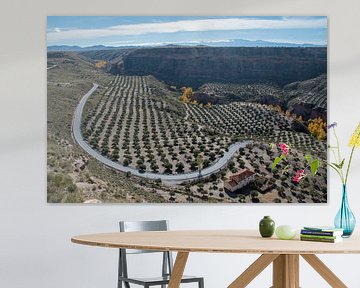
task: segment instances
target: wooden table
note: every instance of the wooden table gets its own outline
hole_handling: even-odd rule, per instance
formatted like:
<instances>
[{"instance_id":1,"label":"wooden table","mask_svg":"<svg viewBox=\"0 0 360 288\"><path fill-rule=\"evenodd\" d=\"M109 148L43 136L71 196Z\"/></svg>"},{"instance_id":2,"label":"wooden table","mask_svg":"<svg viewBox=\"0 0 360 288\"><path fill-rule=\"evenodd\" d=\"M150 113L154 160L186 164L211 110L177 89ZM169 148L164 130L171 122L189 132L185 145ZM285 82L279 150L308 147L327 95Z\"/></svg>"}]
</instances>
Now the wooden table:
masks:
<instances>
[{"instance_id":1,"label":"wooden table","mask_svg":"<svg viewBox=\"0 0 360 288\"><path fill-rule=\"evenodd\" d=\"M103 247L150 250L167 251L174 251L178 252L168 288L178 288L183 274L188 257L190 252L229 253L263 254L236 279L227 288L241 288L246 286L269 265L273 262L273 288L299 288L299 256L303 257L332 287L340 288L347 287L315 254L350 254L360 253L360 236L356 235L339 243L334 244L330 243L308 242L297 240L282 240L271 238L261 238L256 230L218 230L214 231L185 231L106 233L76 236L71 239L73 243Z\"/></svg>"}]
</instances>

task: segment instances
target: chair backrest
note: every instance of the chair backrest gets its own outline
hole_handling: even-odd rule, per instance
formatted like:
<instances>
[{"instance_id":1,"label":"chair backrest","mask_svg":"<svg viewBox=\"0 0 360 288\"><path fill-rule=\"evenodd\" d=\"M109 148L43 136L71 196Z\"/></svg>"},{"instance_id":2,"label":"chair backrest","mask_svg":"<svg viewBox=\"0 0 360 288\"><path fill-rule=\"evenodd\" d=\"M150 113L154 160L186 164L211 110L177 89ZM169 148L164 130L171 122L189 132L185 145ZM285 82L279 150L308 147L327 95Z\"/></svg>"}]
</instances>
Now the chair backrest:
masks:
<instances>
[{"instance_id":1,"label":"chair backrest","mask_svg":"<svg viewBox=\"0 0 360 288\"><path fill-rule=\"evenodd\" d=\"M168 275L172 273L173 261L171 253L168 251L164 252L160 251L138 250L132 249L119 249L119 270L118 275L121 276L128 277L127 266L127 259L126 255L129 254L154 253L159 253L159 252L163 253L162 268L162 276ZM152 231L167 231L169 227L167 220L160 220L156 221L119 221L120 228L120 232L129 232ZM130 287L127 282L126 287Z\"/></svg>"},{"instance_id":2,"label":"chair backrest","mask_svg":"<svg viewBox=\"0 0 360 288\"><path fill-rule=\"evenodd\" d=\"M131 232L150 231L167 231L169 227L168 222L167 220L157 220L155 221L121 221L119 222L120 228L120 232ZM130 254L151 253L155 253L160 251L158 251L142 250L130 249L126 249L126 254Z\"/></svg>"},{"instance_id":3,"label":"chair backrest","mask_svg":"<svg viewBox=\"0 0 360 288\"><path fill-rule=\"evenodd\" d=\"M168 229L168 221L166 220L157 220L153 221L121 221L119 222L120 226L120 231L122 232L126 232L147 231L167 231Z\"/></svg>"}]
</instances>

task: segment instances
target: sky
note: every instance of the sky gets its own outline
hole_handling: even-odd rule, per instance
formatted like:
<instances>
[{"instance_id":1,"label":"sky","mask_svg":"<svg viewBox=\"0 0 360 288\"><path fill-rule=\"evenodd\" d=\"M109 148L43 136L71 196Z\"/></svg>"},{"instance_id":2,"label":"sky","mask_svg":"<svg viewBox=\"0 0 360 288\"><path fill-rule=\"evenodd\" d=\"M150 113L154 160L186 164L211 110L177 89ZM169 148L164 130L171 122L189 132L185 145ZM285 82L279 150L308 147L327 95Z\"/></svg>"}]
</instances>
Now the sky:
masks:
<instances>
[{"instance_id":1,"label":"sky","mask_svg":"<svg viewBox=\"0 0 360 288\"><path fill-rule=\"evenodd\" d=\"M305 16L287 17L277 16L265 17L239 16L215 17L207 16L197 17L169 16L145 16L141 17L135 16L47 16L47 46L58 45L75 45L83 47L95 45L116 46L140 46L189 43L198 44L207 44L223 42L231 43L234 39L257 40L286 43L327 45L327 17L319 16Z\"/></svg>"}]
</instances>

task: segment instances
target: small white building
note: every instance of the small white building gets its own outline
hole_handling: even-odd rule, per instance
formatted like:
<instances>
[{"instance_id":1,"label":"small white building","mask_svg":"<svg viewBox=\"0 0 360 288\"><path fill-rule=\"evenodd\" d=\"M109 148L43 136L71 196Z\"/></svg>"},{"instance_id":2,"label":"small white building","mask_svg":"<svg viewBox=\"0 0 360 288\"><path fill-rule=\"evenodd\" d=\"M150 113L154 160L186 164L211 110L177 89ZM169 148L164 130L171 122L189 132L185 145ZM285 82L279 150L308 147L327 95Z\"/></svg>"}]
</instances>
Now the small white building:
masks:
<instances>
[{"instance_id":1,"label":"small white building","mask_svg":"<svg viewBox=\"0 0 360 288\"><path fill-rule=\"evenodd\" d=\"M237 190L242 188L255 181L256 177L256 173L245 168L240 170L236 173L232 175L228 179L224 181L224 189L225 189L231 192L235 192Z\"/></svg>"}]
</instances>

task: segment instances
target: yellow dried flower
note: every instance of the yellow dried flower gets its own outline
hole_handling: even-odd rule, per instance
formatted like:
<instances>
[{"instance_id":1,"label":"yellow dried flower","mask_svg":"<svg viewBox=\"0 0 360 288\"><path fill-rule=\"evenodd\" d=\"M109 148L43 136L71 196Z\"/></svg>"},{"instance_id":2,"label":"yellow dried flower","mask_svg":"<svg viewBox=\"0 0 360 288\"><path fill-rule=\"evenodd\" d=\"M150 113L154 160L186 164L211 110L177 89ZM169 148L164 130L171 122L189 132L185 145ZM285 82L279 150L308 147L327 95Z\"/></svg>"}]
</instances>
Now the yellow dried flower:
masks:
<instances>
[{"instance_id":1,"label":"yellow dried flower","mask_svg":"<svg viewBox=\"0 0 360 288\"><path fill-rule=\"evenodd\" d=\"M354 147L359 147L360 149L360 123L359 123L356 129L352 135L351 140L350 138L349 146L353 147L356 146Z\"/></svg>"}]
</instances>

